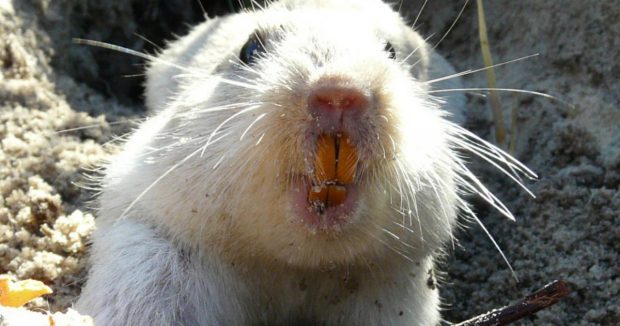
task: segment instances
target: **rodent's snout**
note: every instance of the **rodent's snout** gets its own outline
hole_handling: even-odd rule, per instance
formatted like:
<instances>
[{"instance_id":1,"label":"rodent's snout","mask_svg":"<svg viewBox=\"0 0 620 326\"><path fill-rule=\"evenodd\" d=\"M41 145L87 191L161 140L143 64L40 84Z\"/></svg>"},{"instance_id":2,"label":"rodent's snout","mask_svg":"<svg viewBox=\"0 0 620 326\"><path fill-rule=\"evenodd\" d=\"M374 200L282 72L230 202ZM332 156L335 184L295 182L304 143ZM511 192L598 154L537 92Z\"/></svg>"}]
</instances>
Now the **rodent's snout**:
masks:
<instances>
[{"instance_id":1,"label":"rodent's snout","mask_svg":"<svg viewBox=\"0 0 620 326\"><path fill-rule=\"evenodd\" d=\"M357 89L337 86L322 86L312 91L308 98L308 107L314 111L328 111L326 112L342 111L347 113L358 110L363 110L367 108L369 100L367 96Z\"/></svg>"},{"instance_id":2,"label":"rodent's snout","mask_svg":"<svg viewBox=\"0 0 620 326\"><path fill-rule=\"evenodd\" d=\"M307 100L308 109L317 124L318 129L324 132L337 132L344 131L348 128L354 126L356 121L369 109L371 101L371 96L362 90L355 87L334 85L319 85L310 91Z\"/></svg>"},{"instance_id":3,"label":"rodent's snout","mask_svg":"<svg viewBox=\"0 0 620 326\"><path fill-rule=\"evenodd\" d=\"M328 79L319 81L310 89L307 99L307 109L312 116L311 135L310 140L314 145L309 162L313 162L311 172L306 175L305 198L298 198L302 207L300 214L313 229L329 229L342 224L349 220L357 201L359 152L360 133L364 124L364 117L373 105L373 97L369 91L365 91L363 87L353 86L353 82L336 81Z\"/></svg>"}]
</instances>

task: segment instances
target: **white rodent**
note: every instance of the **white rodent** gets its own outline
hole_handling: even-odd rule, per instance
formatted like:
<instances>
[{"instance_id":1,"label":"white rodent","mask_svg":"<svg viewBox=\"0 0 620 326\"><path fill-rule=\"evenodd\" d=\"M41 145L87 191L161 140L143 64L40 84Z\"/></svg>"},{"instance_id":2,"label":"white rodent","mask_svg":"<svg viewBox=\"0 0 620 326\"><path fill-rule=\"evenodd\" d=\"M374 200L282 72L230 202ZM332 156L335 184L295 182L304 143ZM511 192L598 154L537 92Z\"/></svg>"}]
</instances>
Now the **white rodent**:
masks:
<instances>
[{"instance_id":1,"label":"white rodent","mask_svg":"<svg viewBox=\"0 0 620 326\"><path fill-rule=\"evenodd\" d=\"M440 299L433 277L434 258L451 238L458 210L471 213L459 195L464 191L478 192L500 209L504 207L468 172L456 151L475 150L519 170L519 164L462 129L464 99L461 93L438 98L430 95L433 89L460 88L457 77L433 81L455 73L452 67L387 5L378 0L283 0L258 9L206 20L151 60L147 71L146 102L152 114L128 139L121 152L106 165L91 255L91 270L76 309L93 316L98 325L235 325L260 324L393 325L432 325L440 322Z\"/></svg>"}]
</instances>

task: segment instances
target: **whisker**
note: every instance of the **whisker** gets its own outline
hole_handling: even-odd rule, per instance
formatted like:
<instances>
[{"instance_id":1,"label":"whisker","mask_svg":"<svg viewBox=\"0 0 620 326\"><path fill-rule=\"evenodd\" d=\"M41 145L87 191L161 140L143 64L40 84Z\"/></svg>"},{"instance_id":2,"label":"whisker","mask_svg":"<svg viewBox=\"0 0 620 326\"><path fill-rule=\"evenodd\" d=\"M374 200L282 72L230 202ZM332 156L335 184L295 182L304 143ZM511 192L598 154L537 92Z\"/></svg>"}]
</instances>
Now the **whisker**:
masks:
<instances>
[{"instance_id":1,"label":"whisker","mask_svg":"<svg viewBox=\"0 0 620 326\"><path fill-rule=\"evenodd\" d=\"M124 209L117 221L120 221L126 218L128 213L150 190L171 173L177 168L202 151L202 147L200 147L188 155L180 161L176 163L168 169L160 176L141 192L128 206L128 207Z\"/></svg>"},{"instance_id":2,"label":"whisker","mask_svg":"<svg viewBox=\"0 0 620 326\"><path fill-rule=\"evenodd\" d=\"M226 154L222 155L218 161L214 164L212 168L213 170L217 169L223 160L226 156Z\"/></svg>"},{"instance_id":3,"label":"whisker","mask_svg":"<svg viewBox=\"0 0 620 326\"><path fill-rule=\"evenodd\" d=\"M427 4L428 0L425 0L418 13L411 27L413 29L415 29L418 21Z\"/></svg>"},{"instance_id":4,"label":"whisker","mask_svg":"<svg viewBox=\"0 0 620 326\"><path fill-rule=\"evenodd\" d=\"M124 47L112 44L106 42L77 38L73 38L73 42L77 44L87 45L92 46L99 47L123 53L139 57L144 59L148 61L152 61L164 64L178 69L186 72L195 73L195 70L184 67L168 61L162 59L153 55L148 54L144 53Z\"/></svg>"},{"instance_id":5,"label":"whisker","mask_svg":"<svg viewBox=\"0 0 620 326\"><path fill-rule=\"evenodd\" d=\"M217 137L217 138L212 139L212 141L208 144L206 145L211 145L216 143L228 136L233 132L227 131L229 132L225 132ZM203 150L206 150L206 146L205 147L204 145ZM204 153L204 152L200 155L202 156Z\"/></svg>"},{"instance_id":6,"label":"whisker","mask_svg":"<svg viewBox=\"0 0 620 326\"><path fill-rule=\"evenodd\" d=\"M519 282L518 276L503 251L494 238L481 221L469 207L466 203L459 199L461 202L461 207L466 213L469 217L473 218L482 229L488 237L500 254L502 258L510 270L513 277L515 281Z\"/></svg>"},{"instance_id":7,"label":"whisker","mask_svg":"<svg viewBox=\"0 0 620 326\"><path fill-rule=\"evenodd\" d=\"M262 141L264 136L265 136L265 133L261 134L261 135L258 140L255 144L255 146L258 146L261 142Z\"/></svg>"},{"instance_id":8,"label":"whisker","mask_svg":"<svg viewBox=\"0 0 620 326\"><path fill-rule=\"evenodd\" d=\"M410 249L414 249L416 248L412 245L408 243L403 240L397 235L390 231L384 228L382 228L382 231L390 236L396 240L402 245Z\"/></svg>"},{"instance_id":9,"label":"whisker","mask_svg":"<svg viewBox=\"0 0 620 326\"><path fill-rule=\"evenodd\" d=\"M202 0L196 0L196 1L198 4L200 8L203 15L204 16L206 17L207 15L207 13L201 1Z\"/></svg>"},{"instance_id":10,"label":"whisker","mask_svg":"<svg viewBox=\"0 0 620 326\"><path fill-rule=\"evenodd\" d=\"M398 63L402 64L408 60L411 56L417 52L420 47L420 45L413 50L402 60ZM425 43L431 38L435 35L433 34L430 35L424 39ZM420 61L421 60L417 60L416 62L412 64L412 66L416 66Z\"/></svg>"},{"instance_id":11,"label":"whisker","mask_svg":"<svg viewBox=\"0 0 620 326\"><path fill-rule=\"evenodd\" d=\"M423 233L422 227L420 219L418 212L417 204L415 196L417 190L416 186L407 172L404 165L400 162L398 160L396 165L398 168L397 172L399 172L400 176L398 180L403 182L406 187L406 191L403 197L401 193L401 200L405 201L407 208L406 214L408 215L409 219L409 225L413 225L413 220L412 216L414 211L420 230L420 235L422 239L424 238ZM412 212L412 202L414 207Z\"/></svg>"},{"instance_id":12,"label":"whisker","mask_svg":"<svg viewBox=\"0 0 620 326\"><path fill-rule=\"evenodd\" d=\"M459 149L464 149L472 152L476 155L485 155L488 159L492 159L498 161L503 164L510 169L511 174L520 180L521 180L520 173L524 175L528 173L522 169L517 165L511 162L506 158L511 156L502 155L502 153L492 148L486 148L481 146L477 143L465 137L459 137L458 135L450 138L452 142L459 146ZM528 179L536 179L534 178L528 177Z\"/></svg>"},{"instance_id":13,"label":"whisker","mask_svg":"<svg viewBox=\"0 0 620 326\"><path fill-rule=\"evenodd\" d=\"M159 51L163 51L163 48L158 45L150 40L144 36L138 33L133 32L135 33L132 34L139 38L153 46L153 47ZM200 0L196 0L199 2L200 4Z\"/></svg>"},{"instance_id":14,"label":"whisker","mask_svg":"<svg viewBox=\"0 0 620 326\"><path fill-rule=\"evenodd\" d=\"M404 0L399 0L399 2L398 9L396 10L399 14L400 12L401 11Z\"/></svg>"},{"instance_id":15,"label":"whisker","mask_svg":"<svg viewBox=\"0 0 620 326\"><path fill-rule=\"evenodd\" d=\"M72 132L73 131L75 131L84 130L93 128L102 127L102 125L100 124L91 124L93 125L88 125L77 127L60 130L53 132L57 134ZM107 122L108 125L115 125L127 123L132 123L142 121L145 119L141 118L140 119L122 120L121 121Z\"/></svg>"},{"instance_id":16,"label":"whisker","mask_svg":"<svg viewBox=\"0 0 620 326\"><path fill-rule=\"evenodd\" d=\"M513 215L501 201L490 191L480 181L470 170L466 168L462 162L456 160L457 164L457 170L460 175L457 179L462 186L475 193L482 197L485 201L491 205L510 220L515 221L515 219ZM472 184L466 181L468 180L474 183Z\"/></svg>"},{"instance_id":17,"label":"whisker","mask_svg":"<svg viewBox=\"0 0 620 326\"><path fill-rule=\"evenodd\" d=\"M468 130L456 124L451 124L451 127L457 129L457 135L462 136L464 140L466 136L475 140L486 147L488 149L492 150L493 152L514 164L525 176L531 179L536 179L537 177L536 173L529 169L529 168L519 161L495 146Z\"/></svg>"},{"instance_id":18,"label":"whisker","mask_svg":"<svg viewBox=\"0 0 620 326\"><path fill-rule=\"evenodd\" d=\"M468 149L473 153L477 155L477 156L491 164L500 171L511 179L517 184L532 197L535 198L535 195L517 178L512 174L514 173L510 173L503 168L498 164L484 155L483 155L476 151L466 146L462 147Z\"/></svg>"},{"instance_id":19,"label":"whisker","mask_svg":"<svg viewBox=\"0 0 620 326\"><path fill-rule=\"evenodd\" d=\"M74 43L104 48L115 51L139 57L148 61L160 63L180 70L185 72L192 76L207 76L210 78L215 78L224 83L232 85L260 91L262 88L258 86L229 79L219 76L214 76L210 74L210 72L194 68L187 68L152 55L109 43L99 41L77 38L73 38Z\"/></svg>"},{"instance_id":20,"label":"whisker","mask_svg":"<svg viewBox=\"0 0 620 326\"><path fill-rule=\"evenodd\" d=\"M223 83L244 88L249 89L255 90L261 92L265 89L257 84L248 83L236 80L229 79L218 75L214 75L208 74L201 75L197 74L192 71L188 71L190 72L186 74L179 74L175 75L175 78L185 78L190 77L188 78L201 77L207 77L211 79L214 79Z\"/></svg>"},{"instance_id":21,"label":"whisker","mask_svg":"<svg viewBox=\"0 0 620 326\"><path fill-rule=\"evenodd\" d=\"M400 256L412 263L414 263L416 262L407 255L401 251L388 244L387 242L372 234L369 235L379 242L384 245L389 249Z\"/></svg>"},{"instance_id":22,"label":"whisker","mask_svg":"<svg viewBox=\"0 0 620 326\"><path fill-rule=\"evenodd\" d=\"M249 89L251 89L259 91L263 91L264 87L263 86L255 85L234 80L221 77L222 76L212 76L222 82L230 85L237 86Z\"/></svg>"},{"instance_id":23,"label":"whisker","mask_svg":"<svg viewBox=\"0 0 620 326\"><path fill-rule=\"evenodd\" d=\"M458 92L470 92L481 91L499 91L508 92L521 93L540 96L560 103L567 106L571 108L576 108L574 105L569 103L549 94L528 90L515 89L507 88L455 88L453 89L449 89L429 90L428 93L431 94L439 93Z\"/></svg>"},{"instance_id":24,"label":"whisker","mask_svg":"<svg viewBox=\"0 0 620 326\"><path fill-rule=\"evenodd\" d=\"M136 73L132 74L122 74L121 76L124 78L131 78L144 77L147 75L144 73Z\"/></svg>"},{"instance_id":25,"label":"whisker","mask_svg":"<svg viewBox=\"0 0 620 326\"><path fill-rule=\"evenodd\" d=\"M440 193L444 193L444 191L438 191L449 188L445 183L443 179L432 169L428 178L429 181L437 199L440 203L440 204L444 218L447 224L450 224L449 221L450 220L448 212L445 207L449 205L445 202L445 197L440 195ZM437 189L438 185L439 189Z\"/></svg>"},{"instance_id":26,"label":"whisker","mask_svg":"<svg viewBox=\"0 0 620 326\"><path fill-rule=\"evenodd\" d=\"M434 49L443 41L452 30L455 26L458 21L462 15L469 2L469 0L466 0L464 4L459 12L457 16L454 20L449 28L439 41L432 47Z\"/></svg>"},{"instance_id":27,"label":"whisker","mask_svg":"<svg viewBox=\"0 0 620 326\"><path fill-rule=\"evenodd\" d=\"M251 0L251 4L253 12L254 11L256 11L256 7L257 7L261 10L265 9L264 8L259 2L255 0Z\"/></svg>"},{"instance_id":28,"label":"whisker","mask_svg":"<svg viewBox=\"0 0 620 326\"><path fill-rule=\"evenodd\" d=\"M443 77L431 80L424 82L424 84L431 84L442 81L467 75L491 69L502 66L521 61L535 57L540 55L537 53L521 57L504 62L496 64L486 67L476 69L468 70Z\"/></svg>"},{"instance_id":29,"label":"whisker","mask_svg":"<svg viewBox=\"0 0 620 326\"><path fill-rule=\"evenodd\" d=\"M252 106L244 109L234 114L227 118L214 129L211 133L206 143L203 147L203 149L201 155L202 157L204 154L204 152L211 142L212 139L223 126L235 118L243 114L253 110L259 107L258 105L256 106Z\"/></svg>"},{"instance_id":30,"label":"whisker","mask_svg":"<svg viewBox=\"0 0 620 326\"><path fill-rule=\"evenodd\" d=\"M241 136L239 140L241 141L249 130L251 129L251 127L265 116L266 116L267 113L262 113L251 123L250 124L244 131Z\"/></svg>"},{"instance_id":31,"label":"whisker","mask_svg":"<svg viewBox=\"0 0 620 326\"><path fill-rule=\"evenodd\" d=\"M259 105L259 102L237 102L228 104L213 106L206 108L195 109L201 106L200 104L194 105L189 106L188 109L191 109L186 112L181 113L180 116L186 118L193 118L196 114L201 113L209 113L223 111L228 110L241 109L245 107Z\"/></svg>"},{"instance_id":32,"label":"whisker","mask_svg":"<svg viewBox=\"0 0 620 326\"><path fill-rule=\"evenodd\" d=\"M405 224L401 224L395 221L392 221L392 223L405 230L413 234L417 233L412 229L411 229L407 226Z\"/></svg>"}]
</instances>

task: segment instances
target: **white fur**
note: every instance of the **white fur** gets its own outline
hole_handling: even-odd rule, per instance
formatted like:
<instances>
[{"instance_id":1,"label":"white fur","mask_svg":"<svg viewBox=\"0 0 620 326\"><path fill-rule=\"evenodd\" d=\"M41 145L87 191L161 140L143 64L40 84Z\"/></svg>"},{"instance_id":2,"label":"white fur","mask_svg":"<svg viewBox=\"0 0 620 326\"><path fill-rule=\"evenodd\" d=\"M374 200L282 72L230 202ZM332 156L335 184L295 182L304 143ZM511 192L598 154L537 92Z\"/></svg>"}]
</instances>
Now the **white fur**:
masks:
<instances>
[{"instance_id":1,"label":"white fur","mask_svg":"<svg viewBox=\"0 0 620 326\"><path fill-rule=\"evenodd\" d=\"M287 0L259 10L213 19L195 27L190 34L174 42L150 64L147 75L146 103L155 115L138 128L106 170L92 251L92 269L77 308L83 313L91 314L99 325L228 325L261 324L432 325L440 322L438 292L429 282L434 257L451 236L458 204L457 188L459 164L450 142L453 129L444 116L450 110L462 122L463 97L455 95L439 101L427 95L430 88L424 81L453 74L453 69L390 9L378 0ZM375 95L377 104L370 116L373 128L359 152L371 159L363 163L359 206L341 232L314 232L298 222L290 206L290 179L307 171L304 131L310 121L303 101L311 88L329 78L339 79ZM249 68L240 68L238 57L241 47L257 28L266 31L267 56ZM388 59L382 41L389 40L397 50L397 60ZM459 81L452 79L434 87L455 87ZM406 62L398 62L411 53Z\"/></svg>"}]
</instances>

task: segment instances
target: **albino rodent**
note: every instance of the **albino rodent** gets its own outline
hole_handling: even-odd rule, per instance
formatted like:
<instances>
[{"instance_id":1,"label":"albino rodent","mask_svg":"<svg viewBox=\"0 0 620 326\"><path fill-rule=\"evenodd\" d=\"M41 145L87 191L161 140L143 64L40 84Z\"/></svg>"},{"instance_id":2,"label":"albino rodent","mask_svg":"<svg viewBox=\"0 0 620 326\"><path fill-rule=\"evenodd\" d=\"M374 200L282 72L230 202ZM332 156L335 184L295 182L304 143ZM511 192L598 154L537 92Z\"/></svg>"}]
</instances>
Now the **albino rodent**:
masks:
<instances>
[{"instance_id":1,"label":"albino rodent","mask_svg":"<svg viewBox=\"0 0 620 326\"><path fill-rule=\"evenodd\" d=\"M503 206L467 170L459 156L464 148L519 171L522 167L511 158L459 127L465 98L459 92L443 97L432 96L432 90L460 88L457 78L440 79L455 73L449 64L387 5L378 0L285 0L266 7L205 21L151 60L147 73L146 100L152 115L128 139L122 152L106 166L91 257L92 268L76 309L93 316L99 325L433 325L440 322L440 301L433 274L434 259L451 238L458 210L472 214L459 194L475 191L504 212Z\"/></svg>"}]
</instances>

